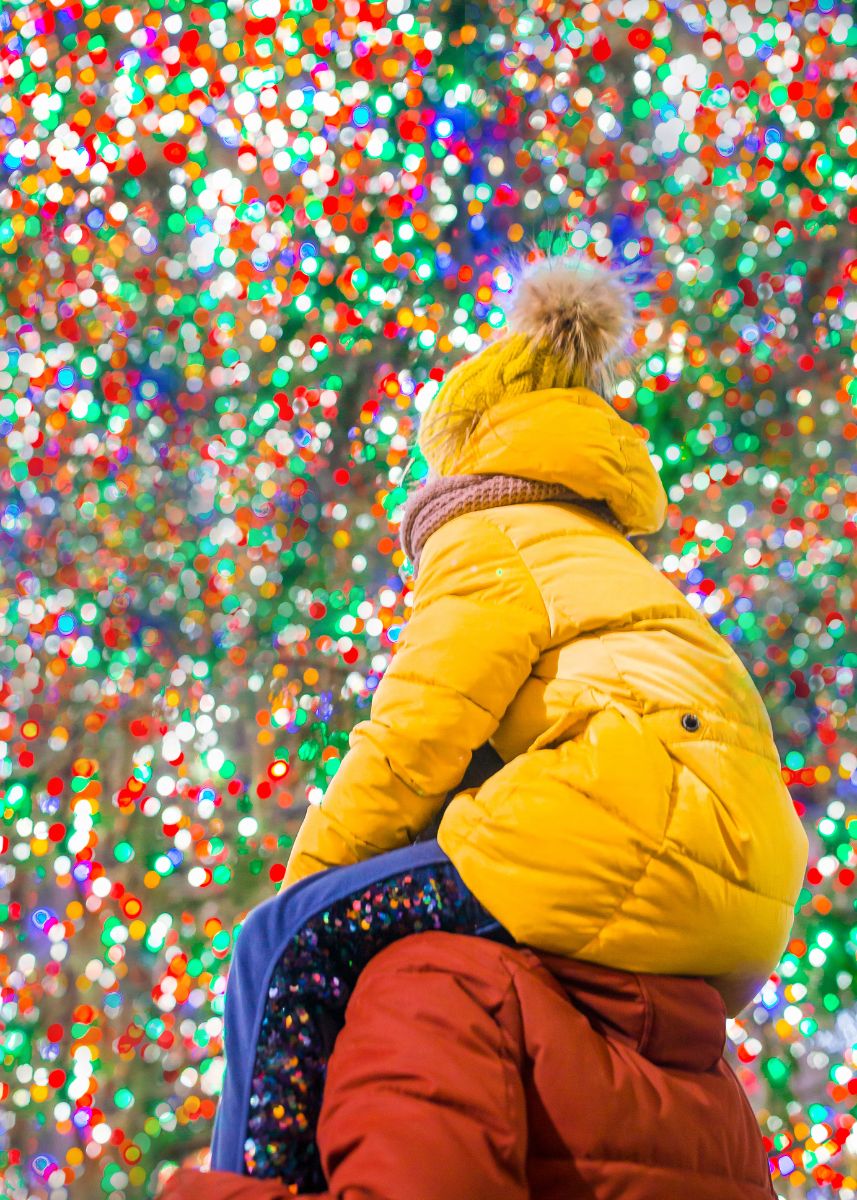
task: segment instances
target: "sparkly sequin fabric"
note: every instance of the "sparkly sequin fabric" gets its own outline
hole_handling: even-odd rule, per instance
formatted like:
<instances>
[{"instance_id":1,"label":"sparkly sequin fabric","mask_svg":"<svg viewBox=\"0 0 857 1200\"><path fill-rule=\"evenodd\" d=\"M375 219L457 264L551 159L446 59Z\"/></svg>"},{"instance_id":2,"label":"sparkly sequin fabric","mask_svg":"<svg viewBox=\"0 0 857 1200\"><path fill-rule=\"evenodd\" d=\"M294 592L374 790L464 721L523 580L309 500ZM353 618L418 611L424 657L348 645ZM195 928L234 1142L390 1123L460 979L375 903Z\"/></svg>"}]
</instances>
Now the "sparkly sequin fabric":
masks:
<instances>
[{"instance_id":1,"label":"sparkly sequin fabric","mask_svg":"<svg viewBox=\"0 0 857 1200\"><path fill-rule=\"evenodd\" d=\"M251 1176L282 1179L295 1192L319 1192L326 1187L315 1142L315 1129L321 1106L327 1061L344 1020L346 1006L359 974L373 956L392 942L415 932L438 930L509 940L509 936L469 893L452 864L434 864L382 880L314 915L290 942L271 976L256 1052L244 1151L245 1171Z\"/></svg>"}]
</instances>

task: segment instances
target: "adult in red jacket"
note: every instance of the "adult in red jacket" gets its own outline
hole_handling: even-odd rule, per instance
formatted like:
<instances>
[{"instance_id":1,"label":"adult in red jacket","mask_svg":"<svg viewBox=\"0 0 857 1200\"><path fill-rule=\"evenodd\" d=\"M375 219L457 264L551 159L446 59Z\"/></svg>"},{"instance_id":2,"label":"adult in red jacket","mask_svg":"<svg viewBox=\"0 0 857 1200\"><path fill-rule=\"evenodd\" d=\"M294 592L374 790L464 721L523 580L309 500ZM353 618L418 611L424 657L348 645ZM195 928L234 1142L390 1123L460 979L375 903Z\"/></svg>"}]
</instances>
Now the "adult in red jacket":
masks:
<instances>
[{"instance_id":1,"label":"adult in red jacket","mask_svg":"<svg viewBox=\"0 0 857 1200\"><path fill-rule=\"evenodd\" d=\"M718 991L700 978L637 974L455 934L428 932L407 937L377 954L360 976L330 1061L318 1140L331 1200L670 1200L771 1200L775 1197L756 1119L736 1076L723 1057L726 1010ZM168 1183L163 1200L218 1200L294 1200L281 1184L217 1172L205 1176L182 1169Z\"/></svg>"}]
</instances>

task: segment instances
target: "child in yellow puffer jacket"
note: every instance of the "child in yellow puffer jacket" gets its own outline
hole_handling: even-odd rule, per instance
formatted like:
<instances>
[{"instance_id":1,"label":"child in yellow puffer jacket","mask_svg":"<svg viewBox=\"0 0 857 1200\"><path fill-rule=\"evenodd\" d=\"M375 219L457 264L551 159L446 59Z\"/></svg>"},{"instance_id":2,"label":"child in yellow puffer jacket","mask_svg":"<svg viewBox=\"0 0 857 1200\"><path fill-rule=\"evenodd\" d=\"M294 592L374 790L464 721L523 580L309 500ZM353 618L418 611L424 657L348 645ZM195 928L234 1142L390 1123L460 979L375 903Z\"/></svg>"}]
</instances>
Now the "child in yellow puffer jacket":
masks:
<instances>
[{"instance_id":1,"label":"child in yellow puffer jacket","mask_svg":"<svg viewBox=\"0 0 857 1200\"><path fill-rule=\"evenodd\" d=\"M430 482L409 498L401 538L416 571L413 611L373 698L370 717L353 727L349 748L320 805L308 809L288 863L284 887L326 868L356 863L410 844L436 817L450 791L459 786L475 750L488 740L505 764L482 785L457 792L443 813L437 841L472 894L515 940L543 951L637 972L704 976L721 992L729 1014L735 1016L767 980L786 944L807 861L808 841L785 786L767 712L751 678L728 642L627 539L659 530L665 518L667 497L641 437L599 393L604 372L627 350L633 327L629 292L609 270L557 256L528 264L514 281L504 334L450 371L422 419L418 442L430 468Z\"/></svg>"}]
</instances>

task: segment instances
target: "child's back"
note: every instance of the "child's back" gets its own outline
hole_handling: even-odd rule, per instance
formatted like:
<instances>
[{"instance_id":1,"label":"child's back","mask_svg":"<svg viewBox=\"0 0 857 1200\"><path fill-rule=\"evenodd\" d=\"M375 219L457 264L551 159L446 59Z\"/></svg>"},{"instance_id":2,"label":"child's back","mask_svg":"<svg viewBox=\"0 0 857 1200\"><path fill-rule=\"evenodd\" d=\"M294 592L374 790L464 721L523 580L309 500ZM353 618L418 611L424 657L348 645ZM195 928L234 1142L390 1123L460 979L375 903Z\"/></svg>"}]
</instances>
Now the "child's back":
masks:
<instances>
[{"instance_id":1,"label":"child's back","mask_svg":"<svg viewBox=\"0 0 857 1200\"><path fill-rule=\"evenodd\" d=\"M490 738L506 765L482 786L455 796L443 817L437 838L475 895L516 938L536 948L628 970L703 975L720 987L731 1014L747 1002L773 969L787 940L809 846L788 794L761 697L732 649L622 534L656 531L664 520L666 497L642 440L626 421L568 370L543 339L534 353L525 321L521 326L451 372L421 426L420 440L437 478L422 494L409 533L422 550L412 616L372 703L371 719L358 724L322 807L309 812L294 848L286 883L327 865L355 861L405 844L430 822L449 791L460 782L473 750ZM561 489L600 504L617 527L560 493ZM571 296L591 325L600 295ZM453 429L442 452L432 448L437 433ZM555 305L557 298L544 288L534 300Z\"/></svg>"}]
</instances>

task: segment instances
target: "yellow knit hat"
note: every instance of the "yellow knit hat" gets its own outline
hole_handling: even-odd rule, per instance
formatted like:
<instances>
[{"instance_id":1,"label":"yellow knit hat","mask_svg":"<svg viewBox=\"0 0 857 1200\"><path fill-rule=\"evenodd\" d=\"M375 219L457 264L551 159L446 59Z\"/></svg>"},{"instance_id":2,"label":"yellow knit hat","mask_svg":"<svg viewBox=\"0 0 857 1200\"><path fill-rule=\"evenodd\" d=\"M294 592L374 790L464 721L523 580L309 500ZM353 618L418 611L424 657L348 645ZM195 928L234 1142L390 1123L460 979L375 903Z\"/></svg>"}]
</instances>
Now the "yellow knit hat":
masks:
<instances>
[{"instance_id":1,"label":"yellow knit hat","mask_svg":"<svg viewBox=\"0 0 857 1200\"><path fill-rule=\"evenodd\" d=\"M456 474L459 452L482 415L499 399L549 388L582 387L600 391L614 362L628 347L633 326L633 303L628 287L615 272L588 259L569 254L544 257L520 270L504 303L506 326L500 336L450 370L420 423L418 445L433 474L443 476Z\"/></svg>"}]
</instances>

